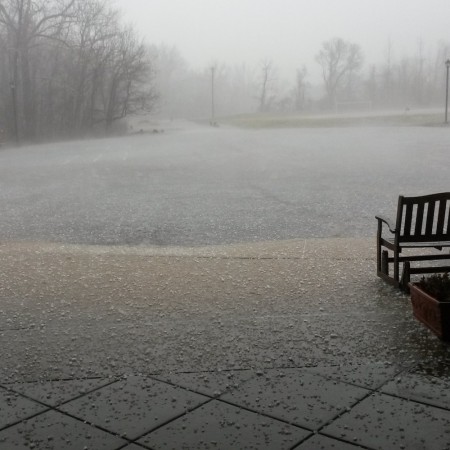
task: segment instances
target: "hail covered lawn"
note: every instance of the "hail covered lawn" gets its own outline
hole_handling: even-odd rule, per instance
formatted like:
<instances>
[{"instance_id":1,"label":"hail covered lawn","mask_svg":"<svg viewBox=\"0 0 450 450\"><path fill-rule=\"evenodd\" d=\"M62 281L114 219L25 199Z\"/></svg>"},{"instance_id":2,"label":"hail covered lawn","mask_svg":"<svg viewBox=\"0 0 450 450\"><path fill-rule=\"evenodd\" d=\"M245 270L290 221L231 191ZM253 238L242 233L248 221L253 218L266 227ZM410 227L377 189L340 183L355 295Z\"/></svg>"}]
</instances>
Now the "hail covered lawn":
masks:
<instances>
[{"instance_id":1,"label":"hail covered lawn","mask_svg":"<svg viewBox=\"0 0 450 450\"><path fill-rule=\"evenodd\" d=\"M265 130L257 131L183 125L179 128L174 127L164 133L135 135L121 138L71 142L3 150L0 154L0 238L4 240L47 241L73 244L191 246L319 237L373 236L375 213L394 214L398 194L415 195L448 190L450 129L441 127L331 128Z\"/></svg>"}]
</instances>

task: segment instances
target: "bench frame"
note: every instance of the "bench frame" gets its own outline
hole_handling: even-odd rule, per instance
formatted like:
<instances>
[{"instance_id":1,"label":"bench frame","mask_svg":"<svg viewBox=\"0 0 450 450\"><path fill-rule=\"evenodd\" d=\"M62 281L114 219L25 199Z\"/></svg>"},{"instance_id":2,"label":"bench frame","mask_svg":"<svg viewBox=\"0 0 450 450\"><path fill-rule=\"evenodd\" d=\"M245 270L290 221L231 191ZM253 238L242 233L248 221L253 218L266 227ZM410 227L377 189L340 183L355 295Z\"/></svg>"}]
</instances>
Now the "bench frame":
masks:
<instances>
[{"instance_id":1,"label":"bench frame","mask_svg":"<svg viewBox=\"0 0 450 450\"><path fill-rule=\"evenodd\" d=\"M420 267L411 267L411 262L424 261L450 260L450 253L441 250L450 246L450 192L414 197L399 196L396 223L381 215L375 216L378 222L377 233L377 275L394 286L407 290L411 274L433 273L450 271L450 266ZM402 255L402 251L408 249L425 249L440 250L429 254L414 254ZM386 225L390 233L389 237L385 237L382 232ZM393 275L389 275L389 264L393 264ZM400 266L403 262L403 273L400 279Z\"/></svg>"}]
</instances>

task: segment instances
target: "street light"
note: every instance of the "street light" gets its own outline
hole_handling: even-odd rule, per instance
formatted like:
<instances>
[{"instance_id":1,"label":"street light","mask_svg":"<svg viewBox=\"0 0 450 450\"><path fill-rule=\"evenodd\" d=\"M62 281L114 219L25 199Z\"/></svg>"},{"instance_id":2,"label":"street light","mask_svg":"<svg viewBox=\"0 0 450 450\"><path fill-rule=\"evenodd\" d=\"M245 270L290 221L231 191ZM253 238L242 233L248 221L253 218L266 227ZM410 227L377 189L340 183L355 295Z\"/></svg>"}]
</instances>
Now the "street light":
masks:
<instances>
[{"instance_id":1,"label":"street light","mask_svg":"<svg viewBox=\"0 0 450 450\"><path fill-rule=\"evenodd\" d=\"M212 66L211 69L211 126L215 126L215 88L214 84L215 80L215 66Z\"/></svg>"},{"instance_id":2,"label":"street light","mask_svg":"<svg viewBox=\"0 0 450 450\"><path fill-rule=\"evenodd\" d=\"M448 124L448 110L449 90L449 77L450 63L450 59L448 59L445 61L446 71L446 95L445 114L445 124Z\"/></svg>"},{"instance_id":3,"label":"street light","mask_svg":"<svg viewBox=\"0 0 450 450\"><path fill-rule=\"evenodd\" d=\"M11 92L12 96L13 117L14 129L14 133L16 144L19 145L20 143L19 133L18 126L17 102L17 93L15 81L11 80L10 83Z\"/></svg>"},{"instance_id":4,"label":"street light","mask_svg":"<svg viewBox=\"0 0 450 450\"><path fill-rule=\"evenodd\" d=\"M18 109L17 87L18 73L18 65L19 53L18 49L13 47L9 47L8 50L9 54L10 72L10 84L12 103L13 124L14 130L14 135L17 146L20 144Z\"/></svg>"}]
</instances>

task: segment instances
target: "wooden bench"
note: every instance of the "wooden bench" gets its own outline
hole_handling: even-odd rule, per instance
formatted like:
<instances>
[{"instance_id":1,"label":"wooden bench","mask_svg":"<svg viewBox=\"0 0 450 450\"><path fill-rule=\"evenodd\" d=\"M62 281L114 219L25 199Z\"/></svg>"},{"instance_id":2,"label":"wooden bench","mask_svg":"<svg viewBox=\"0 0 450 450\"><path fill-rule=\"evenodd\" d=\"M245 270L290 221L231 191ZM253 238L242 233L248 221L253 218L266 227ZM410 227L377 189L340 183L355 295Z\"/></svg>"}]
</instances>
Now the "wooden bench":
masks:
<instances>
[{"instance_id":1,"label":"wooden bench","mask_svg":"<svg viewBox=\"0 0 450 450\"><path fill-rule=\"evenodd\" d=\"M377 237L377 275L393 285L407 290L410 274L434 273L450 271L450 266L416 267L411 267L411 262L424 261L450 260L450 252L441 250L450 246L450 192L414 197L399 196L396 223L380 215L376 216L378 222ZM412 252L411 249L431 249L431 252ZM389 266L392 262L393 266L393 276L389 272ZM403 274L400 280L400 266L403 262ZM390 233L386 238L386 233L382 233L387 227ZM408 250L408 254L402 254L402 250Z\"/></svg>"}]
</instances>

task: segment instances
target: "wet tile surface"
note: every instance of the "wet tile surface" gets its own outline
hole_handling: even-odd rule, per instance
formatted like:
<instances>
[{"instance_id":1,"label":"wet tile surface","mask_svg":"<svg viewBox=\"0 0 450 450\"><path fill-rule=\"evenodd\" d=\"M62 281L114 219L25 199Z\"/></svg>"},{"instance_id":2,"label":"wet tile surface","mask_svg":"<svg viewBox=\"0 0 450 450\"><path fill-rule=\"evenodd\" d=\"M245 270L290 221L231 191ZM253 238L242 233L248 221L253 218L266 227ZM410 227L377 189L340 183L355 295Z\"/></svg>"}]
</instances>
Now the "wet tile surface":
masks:
<instances>
[{"instance_id":1,"label":"wet tile surface","mask_svg":"<svg viewBox=\"0 0 450 450\"><path fill-rule=\"evenodd\" d=\"M147 378L137 377L131 377L100 389L81 398L60 406L61 410L113 432L117 433L130 439L135 439L170 420L205 402L209 398Z\"/></svg>"},{"instance_id":2,"label":"wet tile surface","mask_svg":"<svg viewBox=\"0 0 450 450\"><path fill-rule=\"evenodd\" d=\"M13 384L8 386L10 389L23 394L30 398L34 399L51 406L56 406L66 401L68 401L95 389L105 385L111 383L111 380L105 379L96 379L92 380L69 380L53 381L38 383L23 383Z\"/></svg>"},{"instance_id":3,"label":"wet tile surface","mask_svg":"<svg viewBox=\"0 0 450 450\"><path fill-rule=\"evenodd\" d=\"M312 242L265 243L228 248L182 249L150 249L37 248L30 250L0 247L5 268L1 290L0 335L1 344L0 385L24 394L27 398L12 394L6 404L4 390L0 389L0 436L9 440L5 449L31 448L18 431L21 419L37 439L52 437L55 450L71 449L73 436L91 429L98 431L85 446L90 450L107 449L207 448L205 442L224 448L298 448L302 449L333 448L348 450L355 448L409 449L448 448L445 432L448 428L450 355L447 347L413 319L409 298L376 278L373 272L375 251L372 238L361 247L355 240L319 240ZM26 285L20 271L25 263L34 271ZM47 411L38 401L67 412L63 414ZM53 288L49 290L49 266L52 272ZM40 297L27 297L32 287ZM372 399L371 389L383 390ZM125 379L124 373L140 376ZM128 441L116 437L126 433Z\"/></svg>"},{"instance_id":4,"label":"wet tile surface","mask_svg":"<svg viewBox=\"0 0 450 450\"><path fill-rule=\"evenodd\" d=\"M155 378L173 383L186 388L212 397L220 395L226 392L231 391L239 387L244 382L250 379L256 375L254 371L246 370L241 371L206 372L190 373L185 373L155 376Z\"/></svg>"},{"instance_id":5,"label":"wet tile surface","mask_svg":"<svg viewBox=\"0 0 450 450\"><path fill-rule=\"evenodd\" d=\"M225 450L234 449L282 450L288 449L308 436L309 432L300 428L257 414L233 406L219 401L214 400L209 403L146 436L139 441L155 450L170 449L176 450L181 449L221 449Z\"/></svg>"},{"instance_id":6,"label":"wet tile surface","mask_svg":"<svg viewBox=\"0 0 450 450\"><path fill-rule=\"evenodd\" d=\"M32 418L24 421L14 426L0 432L0 449L11 450L77 450L84 449L107 450L115 450L126 444L126 441L82 422L55 411L49 411Z\"/></svg>"},{"instance_id":7,"label":"wet tile surface","mask_svg":"<svg viewBox=\"0 0 450 450\"><path fill-rule=\"evenodd\" d=\"M300 445L293 450L357 450L362 448L360 446L356 446L352 444L327 437L319 434L312 436Z\"/></svg>"},{"instance_id":8,"label":"wet tile surface","mask_svg":"<svg viewBox=\"0 0 450 450\"><path fill-rule=\"evenodd\" d=\"M392 364L380 362L359 362L361 363L354 362L352 363L342 364L333 366L329 366L322 364L312 368L307 369L312 373L316 373L329 378L348 383L353 384L370 389L376 389L391 379L394 375L400 371L399 367Z\"/></svg>"},{"instance_id":9,"label":"wet tile surface","mask_svg":"<svg viewBox=\"0 0 450 450\"><path fill-rule=\"evenodd\" d=\"M0 388L0 429L1 429L20 420L34 415L47 409L46 407L37 403L27 399L20 395Z\"/></svg>"},{"instance_id":10,"label":"wet tile surface","mask_svg":"<svg viewBox=\"0 0 450 450\"><path fill-rule=\"evenodd\" d=\"M125 447L120 448L119 450L139 450L148 449L148 447L144 447L137 444L130 444Z\"/></svg>"},{"instance_id":11,"label":"wet tile surface","mask_svg":"<svg viewBox=\"0 0 450 450\"><path fill-rule=\"evenodd\" d=\"M450 448L450 411L440 409L381 394L376 394L364 400L349 412L338 419L328 426L322 432L376 449L384 450L391 449L416 449L439 450Z\"/></svg>"},{"instance_id":12,"label":"wet tile surface","mask_svg":"<svg viewBox=\"0 0 450 450\"><path fill-rule=\"evenodd\" d=\"M112 365L105 362L111 353L111 348L106 339L98 329L98 322L102 319L99 315L96 321L96 328L86 325L87 320L81 325L75 320L71 323L66 323L58 318L45 324L43 328L36 327L25 330L12 330L3 332L5 343L3 347L4 365L6 376L1 380L10 383L43 381L51 379L82 379L106 377L112 374ZM19 370L15 370L17 366L21 366ZM115 341L109 344L115 345ZM32 354L33 358L28 357Z\"/></svg>"},{"instance_id":13,"label":"wet tile surface","mask_svg":"<svg viewBox=\"0 0 450 450\"><path fill-rule=\"evenodd\" d=\"M355 402L368 394L368 390L336 381L326 379L318 375L295 369L287 369L282 371L271 370L261 374L258 378L246 383L233 392L224 395L220 398L281 419L286 420L309 429L317 429L338 414L351 407Z\"/></svg>"},{"instance_id":14,"label":"wet tile surface","mask_svg":"<svg viewBox=\"0 0 450 450\"><path fill-rule=\"evenodd\" d=\"M429 404L450 410L450 379L446 380L424 375L416 374L405 374L391 381L382 388L382 392L409 399Z\"/></svg>"}]
</instances>

